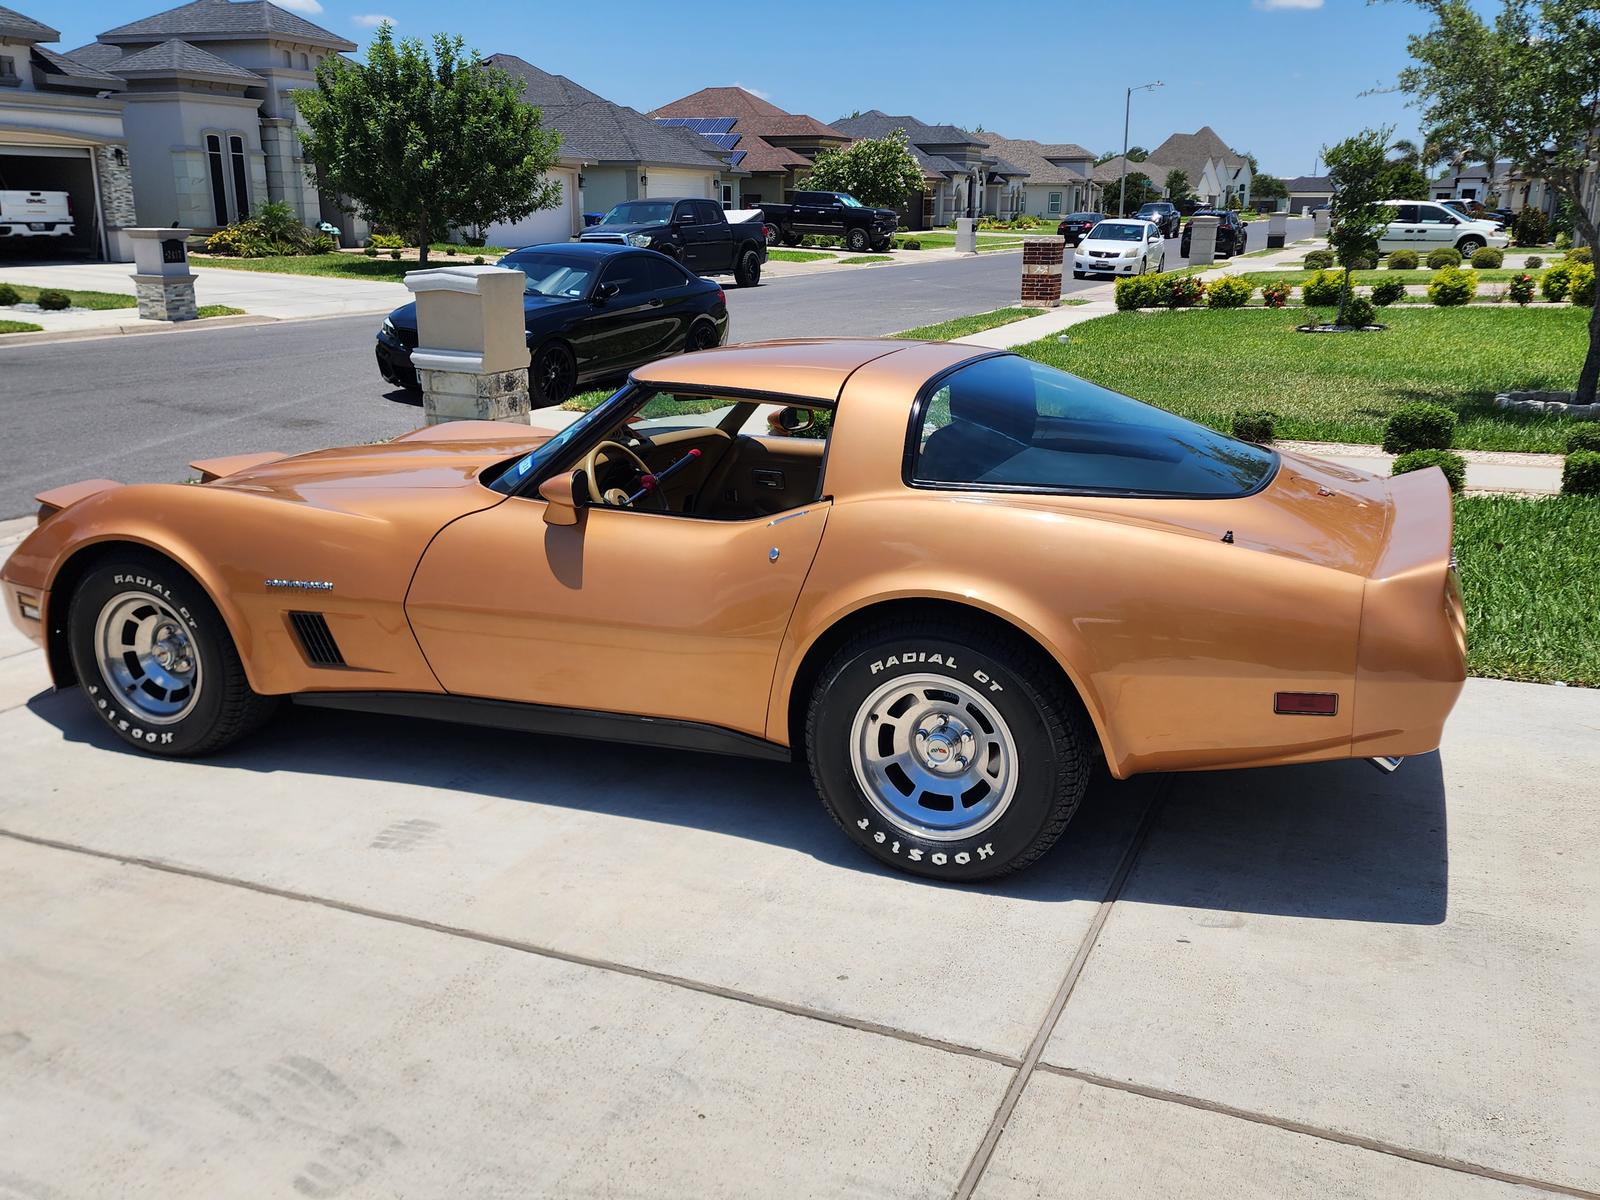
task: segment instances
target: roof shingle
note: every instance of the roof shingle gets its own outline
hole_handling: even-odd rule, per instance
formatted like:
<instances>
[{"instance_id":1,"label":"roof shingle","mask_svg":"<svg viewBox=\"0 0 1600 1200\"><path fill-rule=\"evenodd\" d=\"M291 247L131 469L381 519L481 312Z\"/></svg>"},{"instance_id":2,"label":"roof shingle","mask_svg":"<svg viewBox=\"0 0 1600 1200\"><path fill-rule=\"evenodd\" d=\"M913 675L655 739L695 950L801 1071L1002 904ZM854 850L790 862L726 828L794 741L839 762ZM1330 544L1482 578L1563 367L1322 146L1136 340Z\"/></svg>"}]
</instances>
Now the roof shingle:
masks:
<instances>
[{"instance_id":1,"label":"roof shingle","mask_svg":"<svg viewBox=\"0 0 1600 1200\"><path fill-rule=\"evenodd\" d=\"M741 87L708 87L659 107L648 114L653 117L732 117L740 130L761 137L814 136L848 141L848 135L808 115L792 114Z\"/></svg>"},{"instance_id":2,"label":"roof shingle","mask_svg":"<svg viewBox=\"0 0 1600 1200\"><path fill-rule=\"evenodd\" d=\"M989 144L966 130L950 125L930 125L908 115L892 116L875 109L853 117L843 118L832 123L834 128L855 138L882 138L897 129L904 129L909 141L918 145L968 145L983 148Z\"/></svg>"},{"instance_id":3,"label":"roof shingle","mask_svg":"<svg viewBox=\"0 0 1600 1200\"><path fill-rule=\"evenodd\" d=\"M120 59L110 70L123 78L168 75L230 80L247 85L264 85L267 81L260 76L180 39L172 39L155 46Z\"/></svg>"},{"instance_id":4,"label":"roof shingle","mask_svg":"<svg viewBox=\"0 0 1600 1200\"><path fill-rule=\"evenodd\" d=\"M54 42L60 39L60 32L34 19L7 7L0 6L0 35L19 41L40 42Z\"/></svg>"},{"instance_id":5,"label":"roof shingle","mask_svg":"<svg viewBox=\"0 0 1600 1200\"><path fill-rule=\"evenodd\" d=\"M180 38L190 42L206 40L232 40L275 36L342 51L355 51L356 44L266 0L194 0L190 3L103 32L98 40L116 44L136 44Z\"/></svg>"},{"instance_id":6,"label":"roof shingle","mask_svg":"<svg viewBox=\"0 0 1600 1200\"><path fill-rule=\"evenodd\" d=\"M59 78L69 87L119 90L125 86L125 81L72 57L51 51L36 44L31 51L43 63L47 79Z\"/></svg>"}]
</instances>

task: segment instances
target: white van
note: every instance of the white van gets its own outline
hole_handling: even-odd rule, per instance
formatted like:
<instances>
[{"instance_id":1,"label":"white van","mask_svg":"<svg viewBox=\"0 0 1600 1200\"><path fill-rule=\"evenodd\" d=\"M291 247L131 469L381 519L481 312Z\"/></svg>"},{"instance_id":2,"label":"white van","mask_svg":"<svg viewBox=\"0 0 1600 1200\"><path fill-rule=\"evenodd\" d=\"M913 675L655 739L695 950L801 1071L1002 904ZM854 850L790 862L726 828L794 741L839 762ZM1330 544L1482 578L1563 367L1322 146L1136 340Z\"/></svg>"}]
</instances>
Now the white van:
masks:
<instances>
[{"instance_id":1,"label":"white van","mask_svg":"<svg viewBox=\"0 0 1600 1200\"><path fill-rule=\"evenodd\" d=\"M1438 247L1454 247L1465 257L1486 246L1504 249L1510 244L1510 238L1496 222L1470 219L1448 210L1436 202L1390 200L1383 203L1395 210L1393 218L1379 235L1379 247L1385 253L1402 249L1415 251L1421 259Z\"/></svg>"},{"instance_id":2,"label":"white van","mask_svg":"<svg viewBox=\"0 0 1600 1200\"><path fill-rule=\"evenodd\" d=\"M70 237L74 231L74 218L68 193L60 191L0 190L0 237Z\"/></svg>"}]
</instances>

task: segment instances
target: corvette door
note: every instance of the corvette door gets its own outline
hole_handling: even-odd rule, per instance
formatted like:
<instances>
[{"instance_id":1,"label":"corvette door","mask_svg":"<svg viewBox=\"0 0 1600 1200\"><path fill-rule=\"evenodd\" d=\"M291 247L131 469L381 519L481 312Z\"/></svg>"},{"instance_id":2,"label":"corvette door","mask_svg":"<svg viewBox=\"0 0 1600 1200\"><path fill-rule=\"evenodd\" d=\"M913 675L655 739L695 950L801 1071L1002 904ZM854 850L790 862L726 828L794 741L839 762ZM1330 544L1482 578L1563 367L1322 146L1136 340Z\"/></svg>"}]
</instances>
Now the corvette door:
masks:
<instances>
[{"instance_id":1,"label":"corvette door","mask_svg":"<svg viewBox=\"0 0 1600 1200\"><path fill-rule=\"evenodd\" d=\"M762 736L776 655L829 514L826 500L770 517L724 521L597 507L582 508L576 526L546 525L540 499L517 497L451 524L436 537L419 566L406 601L407 615L440 684L452 693L555 706L695 721Z\"/></svg>"}]
</instances>

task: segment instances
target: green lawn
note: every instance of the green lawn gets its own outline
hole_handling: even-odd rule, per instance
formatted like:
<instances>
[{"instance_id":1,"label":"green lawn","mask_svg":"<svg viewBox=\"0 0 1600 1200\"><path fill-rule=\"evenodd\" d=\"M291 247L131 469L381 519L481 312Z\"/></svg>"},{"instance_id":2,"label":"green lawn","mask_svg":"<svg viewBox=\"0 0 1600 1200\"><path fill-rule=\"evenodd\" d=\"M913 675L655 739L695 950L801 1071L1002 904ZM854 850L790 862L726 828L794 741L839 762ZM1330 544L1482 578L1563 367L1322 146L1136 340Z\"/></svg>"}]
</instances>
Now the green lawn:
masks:
<instances>
[{"instance_id":1,"label":"green lawn","mask_svg":"<svg viewBox=\"0 0 1600 1200\"><path fill-rule=\"evenodd\" d=\"M1460 497L1455 504L1455 537L1468 625L1469 664L1472 674L1536 681L1562 681L1592 687L1600 686L1600 505L1600 497L1560 497L1532 500L1501 496Z\"/></svg>"},{"instance_id":2,"label":"green lawn","mask_svg":"<svg viewBox=\"0 0 1600 1200\"><path fill-rule=\"evenodd\" d=\"M727 408L729 404L728 400L705 399L681 402L665 397L656 397L645 404L638 415L647 418L701 414ZM615 389L599 389L574 396L560 406L564 410L588 412L615 393Z\"/></svg>"},{"instance_id":3,"label":"green lawn","mask_svg":"<svg viewBox=\"0 0 1600 1200\"><path fill-rule=\"evenodd\" d=\"M398 260L390 259L388 251L382 251L376 258L360 254L333 253L324 255L272 256L252 258L198 255L192 256L193 265L248 271L371 279L400 280L407 272L422 269L417 257L404 255Z\"/></svg>"},{"instance_id":4,"label":"green lawn","mask_svg":"<svg viewBox=\"0 0 1600 1200\"><path fill-rule=\"evenodd\" d=\"M829 259L835 256L820 252L777 248L769 247L767 254L768 260L797 263L803 263L819 261Z\"/></svg>"},{"instance_id":5,"label":"green lawn","mask_svg":"<svg viewBox=\"0 0 1600 1200\"><path fill-rule=\"evenodd\" d=\"M1386 279L1397 279L1409 285L1427 285L1435 273L1424 267L1412 270L1377 269L1352 272L1352 282L1358 285L1371 285ZM1302 285L1315 275L1315 271L1303 269L1245 272L1241 277L1256 286L1275 281L1284 281L1296 286ZM1479 282L1505 282L1524 272L1519 269L1500 268L1475 270ZM1538 278L1540 270L1525 272Z\"/></svg>"},{"instance_id":6,"label":"green lawn","mask_svg":"<svg viewBox=\"0 0 1600 1200\"><path fill-rule=\"evenodd\" d=\"M21 333L42 331L42 326L22 321L0 319L0 334Z\"/></svg>"},{"instance_id":7,"label":"green lawn","mask_svg":"<svg viewBox=\"0 0 1600 1200\"><path fill-rule=\"evenodd\" d=\"M219 304L209 305L199 306L197 310L198 318L202 319L245 314L245 309Z\"/></svg>"},{"instance_id":8,"label":"green lawn","mask_svg":"<svg viewBox=\"0 0 1600 1200\"><path fill-rule=\"evenodd\" d=\"M920 340L951 340L1041 315L1049 310L1038 308L1009 307L917 327L892 335L898 338ZM1063 306L1088 303L1082 299L1067 299L1062 301Z\"/></svg>"},{"instance_id":9,"label":"green lawn","mask_svg":"<svg viewBox=\"0 0 1600 1200\"><path fill-rule=\"evenodd\" d=\"M98 310L107 310L137 307L137 298L131 294L110 293L61 289L47 289L21 284L11 284L21 302L30 303L35 302L41 290L52 290L63 291L69 298L74 307Z\"/></svg>"},{"instance_id":10,"label":"green lawn","mask_svg":"<svg viewBox=\"0 0 1600 1200\"><path fill-rule=\"evenodd\" d=\"M843 264L850 265L883 263L893 261L892 255L863 255L859 256L846 257L840 260Z\"/></svg>"},{"instance_id":11,"label":"green lawn","mask_svg":"<svg viewBox=\"0 0 1600 1200\"><path fill-rule=\"evenodd\" d=\"M508 248L495 246L483 246L475 247L463 244L447 243L432 243L429 251L440 253L470 257L483 256L487 258L498 258L510 252Z\"/></svg>"},{"instance_id":12,"label":"green lawn","mask_svg":"<svg viewBox=\"0 0 1600 1200\"><path fill-rule=\"evenodd\" d=\"M1458 448L1559 452L1570 420L1505 413L1492 407L1493 394L1508 390L1572 388L1587 345L1587 308L1550 309L1532 312L1465 308L1386 310L1386 332L1354 335L1310 335L1293 331L1306 317L1305 309L1259 309L1115 314L1073 326L1067 344L1050 337L1019 348L1018 352L1224 430L1237 409L1265 409L1277 414L1277 435L1281 438L1378 444L1388 414L1404 401L1427 400L1450 406L1462 416L1455 443Z\"/></svg>"}]
</instances>

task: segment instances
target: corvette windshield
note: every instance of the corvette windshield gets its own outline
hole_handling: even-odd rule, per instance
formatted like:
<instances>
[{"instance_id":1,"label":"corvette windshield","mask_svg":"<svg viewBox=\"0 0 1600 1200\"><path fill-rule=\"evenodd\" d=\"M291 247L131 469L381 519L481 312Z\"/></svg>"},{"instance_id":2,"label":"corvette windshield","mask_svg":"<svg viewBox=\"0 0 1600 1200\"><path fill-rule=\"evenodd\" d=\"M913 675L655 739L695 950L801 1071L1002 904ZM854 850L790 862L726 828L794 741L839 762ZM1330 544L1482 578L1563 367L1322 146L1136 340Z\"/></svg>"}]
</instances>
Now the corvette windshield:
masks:
<instances>
[{"instance_id":1,"label":"corvette windshield","mask_svg":"<svg viewBox=\"0 0 1600 1200\"><path fill-rule=\"evenodd\" d=\"M1143 241L1144 234L1142 225L1127 223L1103 222L1094 227L1091 234L1092 241Z\"/></svg>"},{"instance_id":2,"label":"corvette windshield","mask_svg":"<svg viewBox=\"0 0 1600 1200\"><path fill-rule=\"evenodd\" d=\"M637 224L660 224L670 222L674 203L668 199L667 201L644 201L623 203L612 208L601 220L600 225Z\"/></svg>"}]
</instances>

